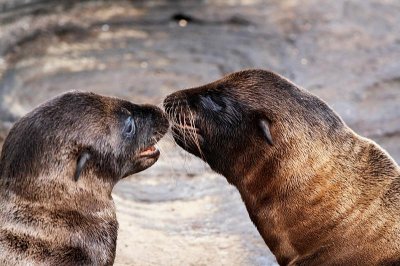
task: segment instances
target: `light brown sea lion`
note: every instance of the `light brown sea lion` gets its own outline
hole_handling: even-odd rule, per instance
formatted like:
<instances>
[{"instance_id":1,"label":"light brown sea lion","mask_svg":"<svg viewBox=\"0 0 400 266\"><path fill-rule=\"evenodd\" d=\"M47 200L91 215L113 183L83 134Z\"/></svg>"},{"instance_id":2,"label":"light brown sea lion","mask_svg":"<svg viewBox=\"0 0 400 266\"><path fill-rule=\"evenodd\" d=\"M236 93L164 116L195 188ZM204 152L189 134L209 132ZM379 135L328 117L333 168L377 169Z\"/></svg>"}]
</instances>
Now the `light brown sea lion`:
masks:
<instances>
[{"instance_id":1,"label":"light brown sea lion","mask_svg":"<svg viewBox=\"0 0 400 266\"><path fill-rule=\"evenodd\" d=\"M400 265L400 168L393 159L375 143L354 133L325 102L281 76L264 70L247 70L228 75L221 79L201 87L178 91L168 96L163 103L170 117L175 140L184 149L206 161L212 169L226 177L229 182L237 187L247 208L250 218L281 265Z\"/></svg>"},{"instance_id":2,"label":"light brown sea lion","mask_svg":"<svg viewBox=\"0 0 400 266\"><path fill-rule=\"evenodd\" d=\"M114 204L111 195L112 188L120 179L148 168L156 162L160 152L153 146L168 130L168 122L164 114L159 108L148 105L137 105L120 99L101 96L92 93L70 92L50 100L32 111L15 123L5 141L0 158L0 265L113 265L115 254L118 224L116 218Z\"/></svg>"}]
</instances>

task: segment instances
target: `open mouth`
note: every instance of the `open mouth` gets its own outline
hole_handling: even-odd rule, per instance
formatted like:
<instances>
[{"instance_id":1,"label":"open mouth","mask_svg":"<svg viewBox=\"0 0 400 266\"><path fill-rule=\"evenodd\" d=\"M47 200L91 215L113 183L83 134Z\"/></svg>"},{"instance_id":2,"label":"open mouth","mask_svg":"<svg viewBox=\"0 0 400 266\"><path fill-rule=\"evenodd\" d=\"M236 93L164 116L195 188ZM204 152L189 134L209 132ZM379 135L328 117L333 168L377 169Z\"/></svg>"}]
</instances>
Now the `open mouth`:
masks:
<instances>
[{"instance_id":1,"label":"open mouth","mask_svg":"<svg viewBox=\"0 0 400 266\"><path fill-rule=\"evenodd\" d=\"M160 151L154 146L150 146L142 150L139 154L140 157L153 158L158 157L160 155Z\"/></svg>"}]
</instances>

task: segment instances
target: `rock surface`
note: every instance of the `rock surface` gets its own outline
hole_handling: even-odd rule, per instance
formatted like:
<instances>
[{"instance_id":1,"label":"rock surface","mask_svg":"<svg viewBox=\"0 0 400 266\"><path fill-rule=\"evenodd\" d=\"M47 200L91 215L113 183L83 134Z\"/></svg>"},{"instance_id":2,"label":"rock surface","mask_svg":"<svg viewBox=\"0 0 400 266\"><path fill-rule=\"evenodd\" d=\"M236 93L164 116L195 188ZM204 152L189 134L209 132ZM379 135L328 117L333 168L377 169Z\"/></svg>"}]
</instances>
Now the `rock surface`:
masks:
<instances>
[{"instance_id":1,"label":"rock surface","mask_svg":"<svg viewBox=\"0 0 400 266\"><path fill-rule=\"evenodd\" d=\"M145 102L159 104L166 95L178 89L200 85L218 78L227 73L245 68L258 68L271 69L284 75L327 101L355 131L378 142L399 162L400 158L400 27L400 2L395 0L316 1L273 0L157 1L73 1L0 0L0 143L13 121L50 97L69 90L88 90L103 94L118 96L138 103ZM120 230L116 265L274 265L274 259L253 227L237 192L221 177L212 173L204 164L181 151L167 138L160 144L163 152L160 161L150 169L120 182L114 191L120 225Z\"/></svg>"}]
</instances>

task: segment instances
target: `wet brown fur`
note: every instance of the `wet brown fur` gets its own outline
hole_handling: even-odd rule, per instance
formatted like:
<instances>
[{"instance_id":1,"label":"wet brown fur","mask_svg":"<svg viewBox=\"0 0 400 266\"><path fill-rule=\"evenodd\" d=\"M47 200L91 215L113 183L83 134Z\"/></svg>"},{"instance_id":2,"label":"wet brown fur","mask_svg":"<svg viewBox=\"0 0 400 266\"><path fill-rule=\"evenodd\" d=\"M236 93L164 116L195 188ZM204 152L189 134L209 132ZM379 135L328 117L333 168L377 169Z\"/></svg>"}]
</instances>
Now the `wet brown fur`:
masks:
<instances>
[{"instance_id":1,"label":"wet brown fur","mask_svg":"<svg viewBox=\"0 0 400 266\"><path fill-rule=\"evenodd\" d=\"M263 70L247 70L231 74L212 83L200 87L175 92L166 98L164 106L171 119L175 139L180 146L203 159L216 171L225 176L229 182L237 187L247 208L250 218L281 265L400 265L400 169L394 160L374 142L355 134L323 101L279 75ZM268 144L258 125L259 120L268 121L273 144ZM189 115L193 117L189 122L181 117Z\"/></svg>"},{"instance_id":2,"label":"wet brown fur","mask_svg":"<svg viewBox=\"0 0 400 266\"><path fill-rule=\"evenodd\" d=\"M150 106L139 106L123 100L98 95L91 93L71 92L62 95L40 106L19 120L12 128L4 143L0 159L0 265L112 265L114 261L118 226L111 191L116 182L127 175L141 171L152 165L157 160L138 157L139 151L159 140L168 128L168 123L160 109ZM136 135L130 138L123 135L124 121L130 114L137 124ZM77 181L74 177L79 157L84 152L91 155Z\"/></svg>"}]
</instances>

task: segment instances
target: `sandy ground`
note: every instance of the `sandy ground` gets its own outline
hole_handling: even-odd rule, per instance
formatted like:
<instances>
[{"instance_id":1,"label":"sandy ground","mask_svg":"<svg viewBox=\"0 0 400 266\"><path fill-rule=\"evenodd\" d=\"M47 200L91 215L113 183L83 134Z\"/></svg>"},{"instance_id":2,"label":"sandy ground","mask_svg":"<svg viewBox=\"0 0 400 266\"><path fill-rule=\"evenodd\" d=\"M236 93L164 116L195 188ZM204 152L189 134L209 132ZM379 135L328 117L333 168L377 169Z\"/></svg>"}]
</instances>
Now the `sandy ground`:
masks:
<instances>
[{"instance_id":1,"label":"sandy ground","mask_svg":"<svg viewBox=\"0 0 400 266\"><path fill-rule=\"evenodd\" d=\"M117 96L139 103L159 104L166 95L178 89L200 85L218 78L227 73L245 68L261 68L270 69L282 74L326 100L356 132L373 139L389 151L396 160L400 162L400 27L400 3L396 0L375 1L371 0L337 1L250 0L184 1L76 1L0 0L0 143L14 121L40 103L62 92L75 89ZM185 153L173 144L169 136L159 144L163 155L154 167L122 181L115 187L114 195L120 227L117 251L116 265L275 265L275 260L251 223L238 193L224 178L215 174L201 161Z\"/></svg>"},{"instance_id":2,"label":"sandy ground","mask_svg":"<svg viewBox=\"0 0 400 266\"><path fill-rule=\"evenodd\" d=\"M120 229L116 265L270 265L274 265L274 258L266 248L247 216L245 208L241 203L240 196L232 186L228 185L224 178L212 173L205 165L200 163L194 158L181 154L173 154L177 150L170 141L164 141L159 144L163 154L157 165L148 171L120 183L114 190L114 198L118 211L118 219L120 223Z\"/></svg>"}]
</instances>

